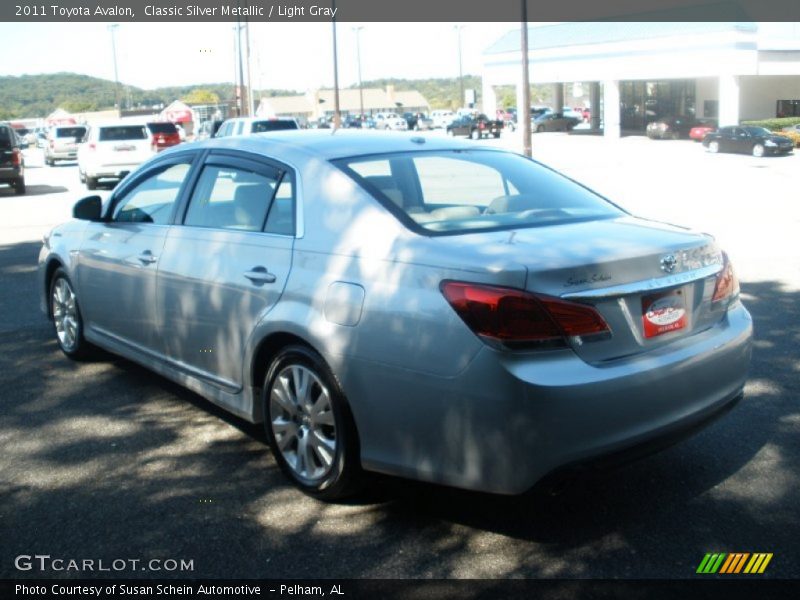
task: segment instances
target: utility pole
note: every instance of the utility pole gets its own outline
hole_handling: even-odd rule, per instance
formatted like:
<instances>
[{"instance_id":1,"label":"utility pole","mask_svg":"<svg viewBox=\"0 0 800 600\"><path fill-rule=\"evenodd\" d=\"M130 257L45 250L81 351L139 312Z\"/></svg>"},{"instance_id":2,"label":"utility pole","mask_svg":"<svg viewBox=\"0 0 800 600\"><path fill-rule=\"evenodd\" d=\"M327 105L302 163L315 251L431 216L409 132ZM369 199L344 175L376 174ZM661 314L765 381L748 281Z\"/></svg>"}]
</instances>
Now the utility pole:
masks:
<instances>
[{"instance_id":1,"label":"utility pole","mask_svg":"<svg viewBox=\"0 0 800 600\"><path fill-rule=\"evenodd\" d=\"M529 59L528 54L528 33L527 10L527 0L521 0L521 45L522 67L522 84L523 88L522 92L523 106L517 109L518 119L522 119L523 150L524 155L528 157L532 156L530 109Z\"/></svg>"},{"instance_id":2,"label":"utility pole","mask_svg":"<svg viewBox=\"0 0 800 600\"><path fill-rule=\"evenodd\" d=\"M238 79L238 62L237 58L238 54L237 49L237 32L238 26L234 26L232 29L233 33L233 51L234 67L233 74L234 72L233 85L233 95L236 106L235 110L237 114L234 116L239 116L239 101L238 101L240 90Z\"/></svg>"},{"instance_id":3,"label":"utility pole","mask_svg":"<svg viewBox=\"0 0 800 600\"><path fill-rule=\"evenodd\" d=\"M110 32L111 36L112 51L115 86L115 108L121 111L121 105L119 83L116 52L115 34L116 30L119 26L118 24L112 24L107 27Z\"/></svg>"},{"instance_id":4,"label":"utility pole","mask_svg":"<svg viewBox=\"0 0 800 600\"><path fill-rule=\"evenodd\" d=\"M337 40L336 21L335 16L332 18L333 36L333 45L334 89L334 110L333 131L337 130L340 126L341 122L338 73L338 63ZM336 9L335 0L331 2L333 13L335 15Z\"/></svg>"},{"instance_id":5,"label":"utility pole","mask_svg":"<svg viewBox=\"0 0 800 600\"><path fill-rule=\"evenodd\" d=\"M458 59L459 71L459 88L460 90L459 107L465 104L463 73L462 54L461 31L465 26L461 25L455 25L454 28L457 33Z\"/></svg>"},{"instance_id":6,"label":"utility pole","mask_svg":"<svg viewBox=\"0 0 800 600\"><path fill-rule=\"evenodd\" d=\"M249 116L245 111L246 93L244 87L244 71L242 51L242 38L241 33L243 26L241 23L241 17L237 15L237 29L238 51L238 69L240 86L239 91L239 116ZM240 0L237 0L237 8L241 9Z\"/></svg>"},{"instance_id":7,"label":"utility pole","mask_svg":"<svg viewBox=\"0 0 800 600\"><path fill-rule=\"evenodd\" d=\"M247 99L248 103L247 112L248 117L254 115L254 103L250 57L249 19L245 16L245 33L246 61L247 83Z\"/></svg>"},{"instance_id":8,"label":"utility pole","mask_svg":"<svg viewBox=\"0 0 800 600\"><path fill-rule=\"evenodd\" d=\"M359 95L360 103L360 115L363 116L364 112L363 87L362 82L361 59L360 54L360 31L365 28L362 26L352 28L356 35L357 64L358 70Z\"/></svg>"}]
</instances>

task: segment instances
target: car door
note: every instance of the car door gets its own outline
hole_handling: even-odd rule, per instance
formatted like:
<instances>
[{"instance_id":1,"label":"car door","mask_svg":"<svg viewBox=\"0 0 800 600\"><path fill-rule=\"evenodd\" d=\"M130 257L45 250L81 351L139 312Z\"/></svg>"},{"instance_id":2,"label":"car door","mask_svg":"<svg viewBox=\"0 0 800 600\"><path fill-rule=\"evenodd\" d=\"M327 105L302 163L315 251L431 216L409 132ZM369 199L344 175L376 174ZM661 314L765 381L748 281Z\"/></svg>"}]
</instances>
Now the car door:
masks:
<instances>
[{"instance_id":1,"label":"car door","mask_svg":"<svg viewBox=\"0 0 800 600\"><path fill-rule=\"evenodd\" d=\"M197 152L185 152L151 165L116 191L112 197L105 221L89 223L76 260L75 274L87 329L129 344L152 350L158 350L158 315L156 311L156 271L169 227L173 220L178 199L187 181Z\"/></svg>"},{"instance_id":2,"label":"car door","mask_svg":"<svg viewBox=\"0 0 800 600\"><path fill-rule=\"evenodd\" d=\"M170 229L158 273L158 312L164 316L164 338L168 357L190 372L225 388L238 389L242 384L242 361L247 341L256 324L264 317L280 298L290 271L294 238L295 182L292 170L276 163L253 159L253 155L222 151L207 155L189 199L182 222Z\"/></svg>"}]
</instances>

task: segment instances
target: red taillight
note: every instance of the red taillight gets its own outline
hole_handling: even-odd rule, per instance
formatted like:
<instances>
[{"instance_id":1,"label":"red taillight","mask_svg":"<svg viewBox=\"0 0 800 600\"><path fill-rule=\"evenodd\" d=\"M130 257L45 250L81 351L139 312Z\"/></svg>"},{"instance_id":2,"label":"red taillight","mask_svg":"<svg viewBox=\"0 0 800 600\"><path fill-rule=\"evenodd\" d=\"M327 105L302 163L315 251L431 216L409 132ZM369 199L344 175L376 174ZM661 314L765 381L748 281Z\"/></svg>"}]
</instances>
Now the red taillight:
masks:
<instances>
[{"instance_id":1,"label":"red taillight","mask_svg":"<svg viewBox=\"0 0 800 600\"><path fill-rule=\"evenodd\" d=\"M20 150L15 148L14 150L13 148L11 160L13 166L20 166L22 163L22 154Z\"/></svg>"},{"instance_id":2,"label":"red taillight","mask_svg":"<svg viewBox=\"0 0 800 600\"><path fill-rule=\"evenodd\" d=\"M712 302L716 302L722 300L738 295L740 290L738 279L735 274L731 263L726 253L723 251L723 268L717 275L717 279Z\"/></svg>"},{"instance_id":3,"label":"red taillight","mask_svg":"<svg viewBox=\"0 0 800 600\"><path fill-rule=\"evenodd\" d=\"M609 327L597 311L588 306L551 297L536 295L521 290L477 284L447 281L441 284L441 291L456 312L472 331L483 338L512 346L532 344L565 345L567 337L610 333Z\"/></svg>"}]
</instances>

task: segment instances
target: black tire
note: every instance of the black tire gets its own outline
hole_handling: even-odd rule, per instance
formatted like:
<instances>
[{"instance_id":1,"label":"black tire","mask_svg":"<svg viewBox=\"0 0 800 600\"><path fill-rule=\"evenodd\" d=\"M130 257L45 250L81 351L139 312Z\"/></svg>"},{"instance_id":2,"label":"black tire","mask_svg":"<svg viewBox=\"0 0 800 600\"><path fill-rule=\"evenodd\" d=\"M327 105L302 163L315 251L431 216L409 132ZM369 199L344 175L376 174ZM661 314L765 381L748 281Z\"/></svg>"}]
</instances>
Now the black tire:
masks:
<instances>
[{"instance_id":1,"label":"black tire","mask_svg":"<svg viewBox=\"0 0 800 600\"><path fill-rule=\"evenodd\" d=\"M84 360L93 357L96 353L96 348L85 340L83 333L83 321L79 302L71 282L63 268L58 268L52 275L48 289L48 305L49 313L52 319L57 344L63 353L72 360ZM75 324L74 343L70 344L66 343L59 334L56 316L56 287L61 279L65 282L74 297Z\"/></svg>"},{"instance_id":2,"label":"black tire","mask_svg":"<svg viewBox=\"0 0 800 600\"><path fill-rule=\"evenodd\" d=\"M758 143L753 146L752 151L752 155L755 157L764 157L766 154L766 150L764 145L759 143Z\"/></svg>"},{"instance_id":3,"label":"black tire","mask_svg":"<svg viewBox=\"0 0 800 600\"><path fill-rule=\"evenodd\" d=\"M269 444L276 461L283 472L294 484L306 494L322 500L336 500L351 496L361 488L362 480L358 439L355 424L347 402L338 380L324 360L318 353L303 345L293 345L285 348L273 359L264 381L262 395L265 430ZM287 374L292 369L299 369L316 377L316 381L307 382L309 393L322 391L322 386L327 389L327 397L334 426L316 424L311 410L296 411L295 416L282 408L286 405L273 397L273 389L280 389L279 377L285 377L289 391L296 393L294 379L289 380ZM320 431L326 429L328 434L333 436L335 446L330 466L323 465L318 451L312 458L313 467L324 470L318 476L311 478L304 477L298 470L300 442L304 437L311 438L310 427ZM275 425L285 424L287 432L281 439L290 438L284 444L286 451L296 453L295 466L290 465L276 438ZM294 427L291 435L289 427ZM292 403L296 408L299 403ZM305 434L301 431L306 426Z\"/></svg>"},{"instance_id":4,"label":"black tire","mask_svg":"<svg viewBox=\"0 0 800 600\"><path fill-rule=\"evenodd\" d=\"M494 134L493 132L493 137L495 138L499 138L500 136L500 132L495 132Z\"/></svg>"},{"instance_id":5,"label":"black tire","mask_svg":"<svg viewBox=\"0 0 800 600\"><path fill-rule=\"evenodd\" d=\"M476 141L481 139L483 137L482 136L479 130L475 129L471 131L470 135L471 139L476 140Z\"/></svg>"},{"instance_id":6,"label":"black tire","mask_svg":"<svg viewBox=\"0 0 800 600\"><path fill-rule=\"evenodd\" d=\"M717 141L710 141L708 145L708 148L709 152L714 153L718 153L719 151L719 142Z\"/></svg>"},{"instance_id":7,"label":"black tire","mask_svg":"<svg viewBox=\"0 0 800 600\"><path fill-rule=\"evenodd\" d=\"M96 178L85 176L85 180L86 186L88 190L95 190L97 189L98 181Z\"/></svg>"},{"instance_id":8,"label":"black tire","mask_svg":"<svg viewBox=\"0 0 800 600\"><path fill-rule=\"evenodd\" d=\"M45 160L46 165L51 167L54 166L55 163L53 159L47 158Z\"/></svg>"},{"instance_id":9,"label":"black tire","mask_svg":"<svg viewBox=\"0 0 800 600\"><path fill-rule=\"evenodd\" d=\"M448 129L447 131L447 135L451 136L449 137L454 137L455 135L454 130L452 129Z\"/></svg>"},{"instance_id":10,"label":"black tire","mask_svg":"<svg viewBox=\"0 0 800 600\"><path fill-rule=\"evenodd\" d=\"M15 190L16 195L24 195L26 192L26 186L24 178L19 178L14 181L13 186Z\"/></svg>"}]
</instances>

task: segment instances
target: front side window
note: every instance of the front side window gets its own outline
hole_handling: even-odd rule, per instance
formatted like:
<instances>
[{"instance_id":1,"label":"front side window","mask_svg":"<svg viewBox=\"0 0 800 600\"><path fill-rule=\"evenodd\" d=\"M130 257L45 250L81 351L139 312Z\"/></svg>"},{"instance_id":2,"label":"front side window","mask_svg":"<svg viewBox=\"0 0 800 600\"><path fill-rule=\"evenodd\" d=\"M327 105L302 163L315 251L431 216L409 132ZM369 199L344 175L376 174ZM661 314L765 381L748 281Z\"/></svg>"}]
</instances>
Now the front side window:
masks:
<instances>
[{"instance_id":1,"label":"front side window","mask_svg":"<svg viewBox=\"0 0 800 600\"><path fill-rule=\"evenodd\" d=\"M386 206L410 229L430 234L453 234L477 231L509 229L615 217L625 213L584 187L545 167L518 155L505 152L470 150L466 151L450 151L412 152L337 160L336 164Z\"/></svg>"},{"instance_id":2,"label":"front side window","mask_svg":"<svg viewBox=\"0 0 800 600\"><path fill-rule=\"evenodd\" d=\"M250 231L262 231L276 190L281 182L282 172L276 169L265 169L262 173L235 167L214 165L206 165L203 170L195 187L184 221L184 225ZM281 191L285 197L287 192Z\"/></svg>"},{"instance_id":3,"label":"front side window","mask_svg":"<svg viewBox=\"0 0 800 600\"><path fill-rule=\"evenodd\" d=\"M120 201L116 204L112 214L112 221L119 222L150 223L164 225L169 224L174 206L181 188L192 164L188 161L169 165L157 170L125 194Z\"/></svg>"}]
</instances>

